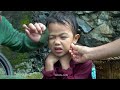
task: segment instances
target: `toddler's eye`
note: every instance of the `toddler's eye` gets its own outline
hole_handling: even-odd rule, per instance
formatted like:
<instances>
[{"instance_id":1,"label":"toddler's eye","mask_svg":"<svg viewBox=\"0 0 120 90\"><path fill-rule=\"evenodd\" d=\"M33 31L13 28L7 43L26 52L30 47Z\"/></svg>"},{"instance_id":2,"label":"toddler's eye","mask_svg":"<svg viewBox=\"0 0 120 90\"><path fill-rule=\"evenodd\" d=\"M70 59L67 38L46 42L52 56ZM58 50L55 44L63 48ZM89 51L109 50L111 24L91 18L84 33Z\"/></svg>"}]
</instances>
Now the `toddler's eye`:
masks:
<instances>
[{"instance_id":1,"label":"toddler's eye","mask_svg":"<svg viewBox=\"0 0 120 90\"><path fill-rule=\"evenodd\" d=\"M50 36L49 39L54 39L54 37L52 36Z\"/></svg>"},{"instance_id":2,"label":"toddler's eye","mask_svg":"<svg viewBox=\"0 0 120 90\"><path fill-rule=\"evenodd\" d=\"M66 39L68 37L64 36L61 36L62 39Z\"/></svg>"}]
</instances>

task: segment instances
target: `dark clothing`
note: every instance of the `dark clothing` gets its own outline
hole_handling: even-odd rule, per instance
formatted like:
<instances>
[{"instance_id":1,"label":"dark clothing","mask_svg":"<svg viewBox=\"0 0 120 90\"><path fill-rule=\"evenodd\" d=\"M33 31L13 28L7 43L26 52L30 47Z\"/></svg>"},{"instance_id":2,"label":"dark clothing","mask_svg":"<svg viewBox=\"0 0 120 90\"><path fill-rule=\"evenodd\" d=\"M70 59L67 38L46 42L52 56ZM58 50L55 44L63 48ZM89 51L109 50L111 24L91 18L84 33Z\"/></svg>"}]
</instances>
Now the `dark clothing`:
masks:
<instances>
[{"instance_id":1,"label":"dark clothing","mask_svg":"<svg viewBox=\"0 0 120 90\"><path fill-rule=\"evenodd\" d=\"M71 60L70 64L70 68L69 68L66 70L62 69L60 65L60 62L57 62L54 66L54 70L52 71L45 71L45 69L42 70L43 75L43 79L92 79L91 75L92 65L92 60L89 60L84 63L77 63L72 60Z\"/></svg>"}]
</instances>

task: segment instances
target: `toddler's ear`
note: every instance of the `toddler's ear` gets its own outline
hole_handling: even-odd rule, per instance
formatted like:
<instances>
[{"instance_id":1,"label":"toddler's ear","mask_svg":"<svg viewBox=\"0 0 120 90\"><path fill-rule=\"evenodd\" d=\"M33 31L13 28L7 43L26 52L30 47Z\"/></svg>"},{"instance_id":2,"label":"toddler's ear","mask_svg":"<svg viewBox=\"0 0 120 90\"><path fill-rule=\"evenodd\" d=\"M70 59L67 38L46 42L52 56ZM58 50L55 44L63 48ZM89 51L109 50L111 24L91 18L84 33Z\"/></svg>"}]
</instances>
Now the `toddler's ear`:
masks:
<instances>
[{"instance_id":1,"label":"toddler's ear","mask_svg":"<svg viewBox=\"0 0 120 90\"><path fill-rule=\"evenodd\" d=\"M80 35L78 34L76 34L73 41L73 45L74 43L75 45L80 37Z\"/></svg>"}]
</instances>

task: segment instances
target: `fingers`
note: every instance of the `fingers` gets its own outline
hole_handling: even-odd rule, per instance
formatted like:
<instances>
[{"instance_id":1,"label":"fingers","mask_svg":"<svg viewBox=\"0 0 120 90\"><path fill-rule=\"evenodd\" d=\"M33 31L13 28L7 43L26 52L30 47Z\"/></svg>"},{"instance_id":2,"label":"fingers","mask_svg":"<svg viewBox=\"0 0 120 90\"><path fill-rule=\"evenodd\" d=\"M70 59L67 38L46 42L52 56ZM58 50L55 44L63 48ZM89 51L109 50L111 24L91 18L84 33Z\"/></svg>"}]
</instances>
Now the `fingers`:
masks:
<instances>
[{"instance_id":1,"label":"fingers","mask_svg":"<svg viewBox=\"0 0 120 90\"><path fill-rule=\"evenodd\" d=\"M37 23L34 24L39 34L42 34L42 30L41 26Z\"/></svg>"},{"instance_id":2,"label":"fingers","mask_svg":"<svg viewBox=\"0 0 120 90\"><path fill-rule=\"evenodd\" d=\"M30 37L30 33L29 30L25 29L25 31L28 37Z\"/></svg>"},{"instance_id":3,"label":"fingers","mask_svg":"<svg viewBox=\"0 0 120 90\"><path fill-rule=\"evenodd\" d=\"M29 33L30 28L28 28L26 24L23 24L23 28L24 28L27 35L30 36L30 31Z\"/></svg>"},{"instance_id":4,"label":"fingers","mask_svg":"<svg viewBox=\"0 0 120 90\"><path fill-rule=\"evenodd\" d=\"M74 55L72 57L75 62L79 62L80 60L79 61L80 58L78 56Z\"/></svg>"},{"instance_id":5,"label":"fingers","mask_svg":"<svg viewBox=\"0 0 120 90\"><path fill-rule=\"evenodd\" d=\"M40 23L35 23L34 26L31 22L28 26L25 24L23 24L23 28L24 28L30 31L30 33L35 33L42 34L43 32L44 30L45 32L46 26L44 24Z\"/></svg>"},{"instance_id":6,"label":"fingers","mask_svg":"<svg viewBox=\"0 0 120 90\"><path fill-rule=\"evenodd\" d=\"M73 42L70 46L70 49L74 49L74 45Z\"/></svg>"},{"instance_id":7,"label":"fingers","mask_svg":"<svg viewBox=\"0 0 120 90\"><path fill-rule=\"evenodd\" d=\"M45 31L46 27L46 26L41 23L36 23L35 25L39 33L41 34Z\"/></svg>"},{"instance_id":8,"label":"fingers","mask_svg":"<svg viewBox=\"0 0 120 90\"><path fill-rule=\"evenodd\" d=\"M78 50L78 45L74 45L73 42L70 47L71 48L74 50Z\"/></svg>"},{"instance_id":9,"label":"fingers","mask_svg":"<svg viewBox=\"0 0 120 90\"><path fill-rule=\"evenodd\" d=\"M71 50L76 53L76 51L82 54L86 53L88 48L84 46L79 45L75 45L72 43L70 47L70 51Z\"/></svg>"},{"instance_id":10,"label":"fingers","mask_svg":"<svg viewBox=\"0 0 120 90\"><path fill-rule=\"evenodd\" d=\"M28 30L33 33L34 32L38 33L35 26L31 23L27 26L26 24L23 24L23 28L26 30Z\"/></svg>"},{"instance_id":11,"label":"fingers","mask_svg":"<svg viewBox=\"0 0 120 90\"><path fill-rule=\"evenodd\" d=\"M44 24L40 23L38 23L42 30L43 31L47 30L46 29L46 26Z\"/></svg>"},{"instance_id":12,"label":"fingers","mask_svg":"<svg viewBox=\"0 0 120 90\"><path fill-rule=\"evenodd\" d=\"M73 44L73 42L70 47L69 53L70 52L71 53L78 54L78 47L77 49L78 46Z\"/></svg>"},{"instance_id":13,"label":"fingers","mask_svg":"<svg viewBox=\"0 0 120 90\"><path fill-rule=\"evenodd\" d=\"M37 25L33 25L31 22L28 26L30 28L30 32L34 33L38 33L36 26Z\"/></svg>"},{"instance_id":14,"label":"fingers","mask_svg":"<svg viewBox=\"0 0 120 90\"><path fill-rule=\"evenodd\" d=\"M77 55L78 54L80 53L76 50L72 50L73 53Z\"/></svg>"},{"instance_id":15,"label":"fingers","mask_svg":"<svg viewBox=\"0 0 120 90\"><path fill-rule=\"evenodd\" d=\"M29 29L26 24L23 24L23 28L29 30Z\"/></svg>"}]
</instances>

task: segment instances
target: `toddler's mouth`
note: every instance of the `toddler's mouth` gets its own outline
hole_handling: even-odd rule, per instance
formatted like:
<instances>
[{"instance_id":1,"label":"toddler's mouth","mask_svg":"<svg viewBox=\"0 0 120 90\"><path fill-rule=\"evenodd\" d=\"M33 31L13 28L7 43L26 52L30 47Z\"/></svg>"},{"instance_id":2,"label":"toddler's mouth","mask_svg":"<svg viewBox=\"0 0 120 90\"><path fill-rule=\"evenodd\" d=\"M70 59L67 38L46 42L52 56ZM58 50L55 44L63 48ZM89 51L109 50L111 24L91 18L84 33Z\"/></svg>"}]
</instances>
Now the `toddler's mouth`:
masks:
<instances>
[{"instance_id":1,"label":"toddler's mouth","mask_svg":"<svg viewBox=\"0 0 120 90\"><path fill-rule=\"evenodd\" d=\"M54 49L56 53L62 53L63 49L60 47L55 47Z\"/></svg>"}]
</instances>

